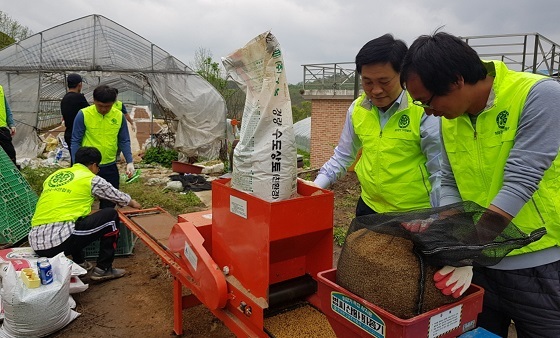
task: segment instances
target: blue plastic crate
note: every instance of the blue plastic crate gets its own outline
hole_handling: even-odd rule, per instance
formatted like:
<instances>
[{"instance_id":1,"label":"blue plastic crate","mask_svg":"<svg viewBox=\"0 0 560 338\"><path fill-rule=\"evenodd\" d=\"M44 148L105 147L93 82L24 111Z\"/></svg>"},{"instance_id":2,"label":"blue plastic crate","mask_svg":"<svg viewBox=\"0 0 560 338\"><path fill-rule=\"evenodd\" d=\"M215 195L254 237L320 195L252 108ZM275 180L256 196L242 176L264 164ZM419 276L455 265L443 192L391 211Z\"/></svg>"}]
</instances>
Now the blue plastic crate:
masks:
<instances>
[{"instance_id":1,"label":"blue plastic crate","mask_svg":"<svg viewBox=\"0 0 560 338\"><path fill-rule=\"evenodd\" d=\"M33 216L38 197L7 155L1 147L0 150L0 216L0 246L11 246L26 238L31 228L31 220Z\"/></svg>"}]
</instances>

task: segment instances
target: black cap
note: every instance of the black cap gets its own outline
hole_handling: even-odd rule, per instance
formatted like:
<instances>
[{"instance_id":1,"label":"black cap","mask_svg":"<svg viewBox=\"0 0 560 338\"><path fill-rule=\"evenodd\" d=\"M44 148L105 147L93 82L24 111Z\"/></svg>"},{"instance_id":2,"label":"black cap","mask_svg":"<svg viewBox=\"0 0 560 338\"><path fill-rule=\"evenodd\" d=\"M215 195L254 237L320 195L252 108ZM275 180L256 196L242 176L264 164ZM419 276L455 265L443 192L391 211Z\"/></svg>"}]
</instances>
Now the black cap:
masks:
<instances>
[{"instance_id":1,"label":"black cap","mask_svg":"<svg viewBox=\"0 0 560 338\"><path fill-rule=\"evenodd\" d=\"M75 73L73 73L68 75L67 80L68 86L72 86L73 85L75 86L82 82L82 78L79 74Z\"/></svg>"}]
</instances>

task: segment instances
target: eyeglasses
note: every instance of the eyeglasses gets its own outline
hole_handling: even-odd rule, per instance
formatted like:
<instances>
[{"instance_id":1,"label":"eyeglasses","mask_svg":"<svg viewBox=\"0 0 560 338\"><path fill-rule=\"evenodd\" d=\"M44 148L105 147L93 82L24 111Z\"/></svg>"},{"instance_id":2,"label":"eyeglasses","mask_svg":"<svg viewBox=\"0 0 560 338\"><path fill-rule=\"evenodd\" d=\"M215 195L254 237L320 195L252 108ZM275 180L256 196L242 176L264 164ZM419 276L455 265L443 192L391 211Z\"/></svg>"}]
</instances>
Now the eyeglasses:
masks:
<instances>
[{"instance_id":1,"label":"eyeglasses","mask_svg":"<svg viewBox=\"0 0 560 338\"><path fill-rule=\"evenodd\" d=\"M431 104L431 102L435 96L435 94L432 94L432 95L428 100L426 103L424 103L418 100L413 100L412 102L413 104L423 108L432 109L433 109L430 104Z\"/></svg>"}]
</instances>

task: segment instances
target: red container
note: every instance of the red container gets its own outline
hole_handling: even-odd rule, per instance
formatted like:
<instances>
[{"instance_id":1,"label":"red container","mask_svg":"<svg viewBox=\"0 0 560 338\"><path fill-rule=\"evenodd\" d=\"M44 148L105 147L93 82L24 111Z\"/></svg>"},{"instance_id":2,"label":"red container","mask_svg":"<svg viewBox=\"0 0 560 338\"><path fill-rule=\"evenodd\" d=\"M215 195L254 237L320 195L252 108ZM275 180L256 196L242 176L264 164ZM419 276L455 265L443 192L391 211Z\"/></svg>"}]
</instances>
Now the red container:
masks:
<instances>
[{"instance_id":1,"label":"red container","mask_svg":"<svg viewBox=\"0 0 560 338\"><path fill-rule=\"evenodd\" d=\"M174 172L181 173L185 173L198 174L202 173L202 171L203 167L196 165L191 164L178 161L172 161L172 169Z\"/></svg>"},{"instance_id":2,"label":"red container","mask_svg":"<svg viewBox=\"0 0 560 338\"><path fill-rule=\"evenodd\" d=\"M377 306L359 297L336 284L336 268L318 273L318 292L322 309L338 338L362 337L393 338L416 338L420 337L439 338L456 337L467 331L475 328L478 314L482 311L482 307L484 290L478 286L472 284L461 300L438 308L409 319L401 319Z\"/></svg>"}]
</instances>

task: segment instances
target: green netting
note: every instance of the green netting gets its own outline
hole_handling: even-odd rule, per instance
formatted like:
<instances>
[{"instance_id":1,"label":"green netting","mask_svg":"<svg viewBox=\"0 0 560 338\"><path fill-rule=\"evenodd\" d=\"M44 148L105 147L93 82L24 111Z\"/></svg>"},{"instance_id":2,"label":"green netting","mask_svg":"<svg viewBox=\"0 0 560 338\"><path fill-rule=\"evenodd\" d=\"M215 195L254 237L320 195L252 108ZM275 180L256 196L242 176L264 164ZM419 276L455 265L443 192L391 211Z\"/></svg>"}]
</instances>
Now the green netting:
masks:
<instances>
[{"instance_id":1,"label":"green netting","mask_svg":"<svg viewBox=\"0 0 560 338\"><path fill-rule=\"evenodd\" d=\"M119 223L119 238L117 243L117 247L115 252L115 256L127 256L132 254L134 246L137 240L137 236L132 233L133 232L121 223ZM96 240L85 248L84 251L85 251L84 256L86 258L97 258L99 254L99 240Z\"/></svg>"},{"instance_id":2,"label":"green netting","mask_svg":"<svg viewBox=\"0 0 560 338\"><path fill-rule=\"evenodd\" d=\"M31 227L31 220L33 216L38 198L37 194L33 191L27 182L1 147L0 149L0 241L0 246L5 247L13 245L27 237Z\"/></svg>"}]
</instances>

